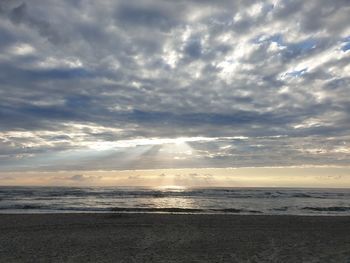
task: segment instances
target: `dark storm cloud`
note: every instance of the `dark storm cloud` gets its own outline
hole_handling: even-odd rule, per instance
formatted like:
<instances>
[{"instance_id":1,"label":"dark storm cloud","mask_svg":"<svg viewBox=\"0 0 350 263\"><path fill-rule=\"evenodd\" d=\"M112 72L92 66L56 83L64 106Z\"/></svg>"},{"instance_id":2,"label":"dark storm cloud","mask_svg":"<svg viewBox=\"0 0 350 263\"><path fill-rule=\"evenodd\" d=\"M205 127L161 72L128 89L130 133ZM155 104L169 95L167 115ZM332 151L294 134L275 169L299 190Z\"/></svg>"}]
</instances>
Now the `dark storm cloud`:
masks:
<instances>
[{"instance_id":1,"label":"dark storm cloud","mask_svg":"<svg viewBox=\"0 0 350 263\"><path fill-rule=\"evenodd\" d=\"M350 11L349 1L342 0L330 1L163 1L143 0L136 4L131 1L60 1L0 1L0 161L3 169L55 169L66 168L93 169L177 167L207 167L320 164L343 164L349 161L350 102L349 97L350 64L348 15ZM163 150L158 145L132 144L131 150L126 148L130 140L177 137L192 138L204 137L203 141L187 142L193 149L192 158L181 156L156 162ZM243 136L244 140L226 139ZM67 157L72 161L66 166Z\"/></svg>"}]
</instances>

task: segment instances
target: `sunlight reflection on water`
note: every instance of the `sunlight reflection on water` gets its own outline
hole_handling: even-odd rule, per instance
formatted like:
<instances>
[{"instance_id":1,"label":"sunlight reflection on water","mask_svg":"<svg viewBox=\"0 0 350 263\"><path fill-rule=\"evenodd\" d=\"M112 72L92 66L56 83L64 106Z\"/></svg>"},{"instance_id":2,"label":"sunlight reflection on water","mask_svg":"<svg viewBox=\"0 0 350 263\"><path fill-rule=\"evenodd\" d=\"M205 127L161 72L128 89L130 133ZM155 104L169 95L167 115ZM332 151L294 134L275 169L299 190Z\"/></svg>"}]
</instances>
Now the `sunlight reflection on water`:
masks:
<instances>
[{"instance_id":1,"label":"sunlight reflection on water","mask_svg":"<svg viewBox=\"0 0 350 263\"><path fill-rule=\"evenodd\" d=\"M164 192L183 192L187 190L187 187L178 185L166 185L164 186L160 186L153 188L156 190Z\"/></svg>"},{"instance_id":2,"label":"sunlight reflection on water","mask_svg":"<svg viewBox=\"0 0 350 263\"><path fill-rule=\"evenodd\" d=\"M165 208L163 207L172 208L196 208L198 207L196 200L192 197L186 196L177 196L167 197L162 195L162 193L167 193L171 192L176 193L183 193L187 191L188 189L187 187L178 185L165 185L167 186L163 186L155 187L154 190L159 191L160 191L159 195L155 196L157 198L153 198L149 200L149 205L155 208Z\"/></svg>"},{"instance_id":3,"label":"sunlight reflection on water","mask_svg":"<svg viewBox=\"0 0 350 263\"><path fill-rule=\"evenodd\" d=\"M171 197L173 198L155 198L151 200L150 205L155 208L197 208L195 200L191 198L181 197L175 197L177 198Z\"/></svg>"}]
</instances>

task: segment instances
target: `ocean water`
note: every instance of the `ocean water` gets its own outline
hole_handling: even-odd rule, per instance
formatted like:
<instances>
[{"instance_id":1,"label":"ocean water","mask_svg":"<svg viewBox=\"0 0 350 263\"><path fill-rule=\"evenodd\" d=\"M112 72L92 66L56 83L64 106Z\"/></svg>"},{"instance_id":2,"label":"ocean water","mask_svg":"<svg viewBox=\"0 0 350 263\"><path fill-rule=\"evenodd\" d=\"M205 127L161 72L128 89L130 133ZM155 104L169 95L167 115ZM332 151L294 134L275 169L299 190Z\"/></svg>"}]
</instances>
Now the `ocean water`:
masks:
<instances>
[{"instance_id":1,"label":"ocean water","mask_svg":"<svg viewBox=\"0 0 350 263\"><path fill-rule=\"evenodd\" d=\"M0 213L60 213L93 212L100 213L104 212L127 213L131 212L164 213L216 213L284 215L350 215L350 189L303 189L281 188L185 188L173 187L153 188L115 187L0 187Z\"/></svg>"}]
</instances>

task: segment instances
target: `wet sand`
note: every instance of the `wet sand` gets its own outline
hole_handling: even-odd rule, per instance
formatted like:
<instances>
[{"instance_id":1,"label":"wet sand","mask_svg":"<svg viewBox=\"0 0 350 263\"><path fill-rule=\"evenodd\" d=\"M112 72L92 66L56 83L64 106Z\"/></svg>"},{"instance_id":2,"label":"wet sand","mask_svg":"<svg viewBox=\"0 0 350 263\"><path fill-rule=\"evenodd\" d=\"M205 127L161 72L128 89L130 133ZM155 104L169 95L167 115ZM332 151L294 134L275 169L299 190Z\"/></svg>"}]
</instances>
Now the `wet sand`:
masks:
<instances>
[{"instance_id":1,"label":"wet sand","mask_svg":"<svg viewBox=\"0 0 350 263\"><path fill-rule=\"evenodd\" d=\"M0 262L183 262L338 262L350 262L350 217L257 216L231 215L191 215L149 214L37 214L35 215L0 215Z\"/></svg>"}]
</instances>

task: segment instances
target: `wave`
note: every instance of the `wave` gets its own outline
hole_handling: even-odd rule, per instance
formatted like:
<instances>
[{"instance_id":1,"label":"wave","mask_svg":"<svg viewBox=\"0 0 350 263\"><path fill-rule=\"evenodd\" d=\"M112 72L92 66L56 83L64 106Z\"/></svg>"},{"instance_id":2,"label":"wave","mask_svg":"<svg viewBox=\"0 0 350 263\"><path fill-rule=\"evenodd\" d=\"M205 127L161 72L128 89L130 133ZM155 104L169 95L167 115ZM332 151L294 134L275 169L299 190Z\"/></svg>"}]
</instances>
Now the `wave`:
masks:
<instances>
[{"instance_id":1,"label":"wave","mask_svg":"<svg viewBox=\"0 0 350 263\"><path fill-rule=\"evenodd\" d=\"M324 211L335 212L345 212L350 211L350 207L333 206L331 207L305 207L301 208L304 210L308 210L320 212Z\"/></svg>"},{"instance_id":2,"label":"wave","mask_svg":"<svg viewBox=\"0 0 350 263\"><path fill-rule=\"evenodd\" d=\"M282 207L274 208L271 210L275 211L279 211L283 212L288 210L290 208L286 206Z\"/></svg>"},{"instance_id":3,"label":"wave","mask_svg":"<svg viewBox=\"0 0 350 263\"><path fill-rule=\"evenodd\" d=\"M184 208L131 208L117 207L113 207L115 208L111 208L110 211L117 212L160 212L179 213L183 213L185 212L190 213L195 213L202 212L206 211L202 209Z\"/></svg>"},{"instance_id":4,"label":"wave","mask_svg":"<svg viewBox=\"0 0 350 263\"><path fill-rule=\"evenodd\" d=\"M211 213L209 212L218 213L263 213L263 212L255 210L249 210L233 208L215 209L206 209L186 208L175 208L171 207L167 208L129 208L119 207L118 207L111 208L111 211L116 212L158 212L179 213Z\"/></svg>"},{"instance_id":5,"label":"wave","mask_svg":"<svg viewBox=\"0 0 350 263\"><path fill-rule=\"evenodd\" d=\"M58 212L60 211L85 212L83 211L94 212L118 212L122 213L124 212L147 213L256 213L263 213L263 212L255 210L242 209L234 208L212 209L190 208L164 207L157 208L151 207L113 207L111 208L107 207L103 208L99 207L60 207L40 205L34 205L24 204L22 205L17 204L13 205L1 206L0 210L32 210L39 211L37 210Z\"/></svg>"},{"instance_id":6,"label":"wave","mask_svg":"<svg viewBox=\"0 0 350 263\"><path fill-rule=\"evenodd\" d=\"M39 205L31 205L27 204L19 205L21 204L16 204L14 205L10 205L0 206L0 210L7 210L11 209L18 210L16 209L20 210L37 209L42 209L46 207Z\"/></svg>"},{"instance_id":7,"label":"wave","mask_svg":"<svg viewBox=\"0 0 350 263\"><path fill-rule=\"evenodd\" d=\"M303 198L310 198L315 197L309 194L301 193L295 193L297 194L293 194L292 197Z\"/></svg>"},{"instance_id":8,"label":"wave","mask_svg":"<svg viewBox=\"0 0 350 263\"><path fill-rule=\"evenodd\" d=\"M211 211L221 212L228 213L263 213L263 212L255 210L238 209L234 208L226 208L222 209L211 209Z\"/></svg>"}]
</instances>

